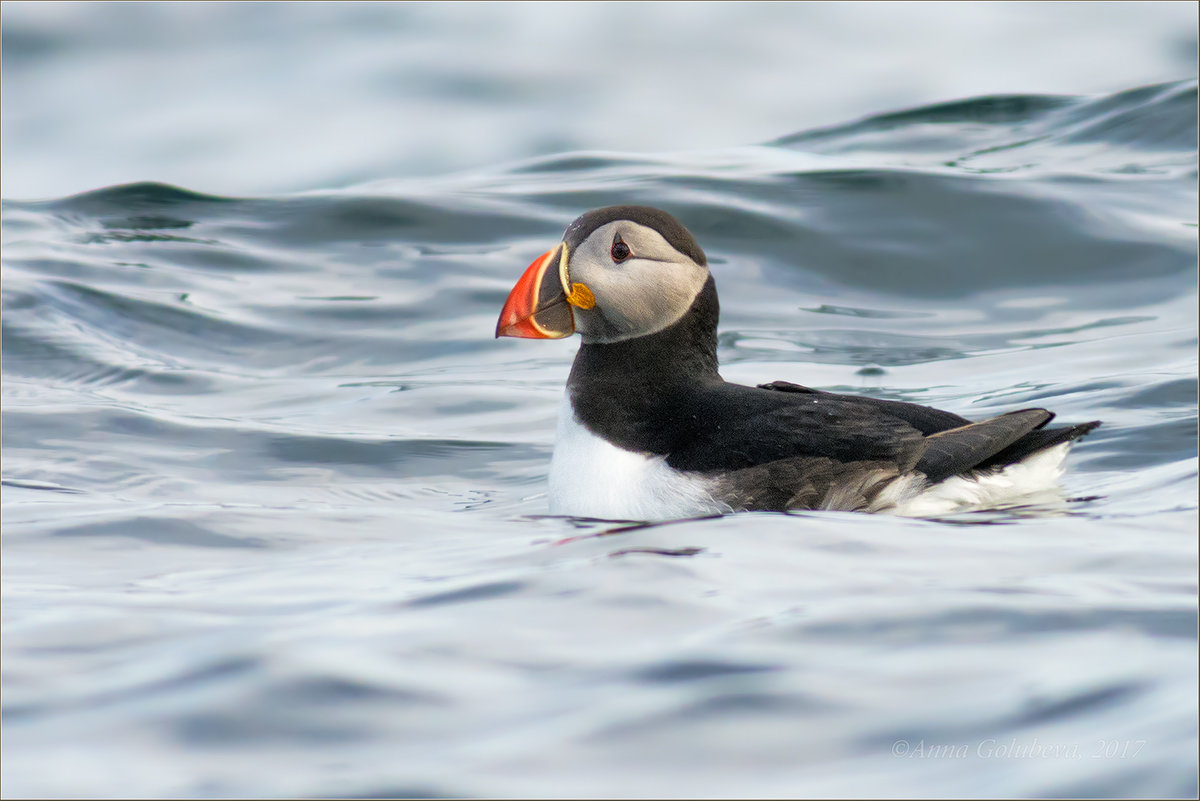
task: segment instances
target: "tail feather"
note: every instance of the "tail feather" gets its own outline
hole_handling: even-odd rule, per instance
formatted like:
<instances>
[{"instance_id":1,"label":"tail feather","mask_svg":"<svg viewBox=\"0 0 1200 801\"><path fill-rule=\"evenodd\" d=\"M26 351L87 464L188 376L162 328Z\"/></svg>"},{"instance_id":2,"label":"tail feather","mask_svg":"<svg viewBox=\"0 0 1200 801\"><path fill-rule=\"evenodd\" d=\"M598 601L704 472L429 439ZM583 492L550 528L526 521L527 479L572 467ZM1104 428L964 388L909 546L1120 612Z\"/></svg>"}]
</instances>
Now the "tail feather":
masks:
<instances>
[{"instance_id":1,"label":"tail feather","mask_svg":"<svg viewBox=\"0 0 1200 801\"><path fill-rule=\"evenodd\" d=\"M917 470L925 474L932 485L949 477L975 469L977 465L1018 442L1050 421L1054 415L1047 410L1034 408L1011 412L984 420L940 431L924 438L925 450L916 465Z\"/></svg>"},{"instance_id":2,"label":"tail feather","mask_svg":"<svg viewBox=\"0 0 1200 801\"><path fill-rule=\"evenodd\" d=\"M1059 428L1033 430L1007 447L975 466L973 470L984 470L1002 467L1019 462L1033 454L1062 443L1075 440L1087 434L1102 424L1100 420Z\"/></svg>"}]
</instances>

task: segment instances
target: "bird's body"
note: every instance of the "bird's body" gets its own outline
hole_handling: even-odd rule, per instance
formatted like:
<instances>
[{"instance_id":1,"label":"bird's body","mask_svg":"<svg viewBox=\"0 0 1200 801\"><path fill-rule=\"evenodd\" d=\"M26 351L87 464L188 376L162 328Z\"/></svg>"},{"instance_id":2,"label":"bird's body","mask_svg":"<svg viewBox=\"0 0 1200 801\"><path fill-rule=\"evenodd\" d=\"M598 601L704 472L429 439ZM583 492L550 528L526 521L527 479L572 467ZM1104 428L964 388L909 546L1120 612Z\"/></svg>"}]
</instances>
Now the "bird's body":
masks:
<instances>
[{"instance_id":1,"label":"bird's body","mask_svg":"<svg viewBox=\"0 0 1200 801\"><path fill-rule=\"evenodd\" d=\"M549 479L551 514L618 520L661 520L713 516L739 511L732 503L722 500L722 483L710 476L672 469L664 457L624 450L597 436L577 421L565 393L559 415ZM1064 441L1002 468L953 477L930 486L920 474L910 473L887 483L866 505L857 494L831 483L823 497L805 508L833 511L865 511L911 516L935 516L976 509L987 509L1017 502L1058 499L1055 484L1062 473L1069 444Z\"/></svg>"},{"instance_id":2,"label":"bird's body","mask_svg":"<svg viewBox=\"0 0 1200 801\"><path fill-rule=\"evenodd\" d=\"M578 328L585 337L572 368L560 414L550 477L550 504L552 513L612 519L673 519L748 510L820 509L928 515L951 511L965 504L993 506L1056 481L1067 443L1098 426L1098 421L1060 429L1044 429L1054 414L1042 409L1021 410L974 423L955 414L915 404L824 392L781 381L752 387L725 382L718 373L716 342L719 303L701 251L684 228L663 212L642 207L611 207L586 214L569 227L563 245L533 264L511 295L497 332L540 337L562 336Z\"/></svg>"}]
</instances>

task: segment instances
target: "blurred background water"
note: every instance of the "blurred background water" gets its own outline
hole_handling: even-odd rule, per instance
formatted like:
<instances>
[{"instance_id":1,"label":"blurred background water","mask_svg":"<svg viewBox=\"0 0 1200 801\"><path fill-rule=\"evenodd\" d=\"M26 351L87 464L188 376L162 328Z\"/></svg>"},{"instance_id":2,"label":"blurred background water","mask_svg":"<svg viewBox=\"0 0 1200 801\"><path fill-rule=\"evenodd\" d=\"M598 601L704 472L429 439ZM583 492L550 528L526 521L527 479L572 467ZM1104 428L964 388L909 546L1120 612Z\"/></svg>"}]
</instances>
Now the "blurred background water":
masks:
<instances>
[{"instance_id":1,"label":"blurred background water","mask_svg":"<svg viewBox=\"0 0 1200 801\"><path fill-rule=\"evenodd\" d=\"M1197 794L1196 5L1191 3L570 4L3 4L3 791L6 796L1105 796ZM546 516L545 483L558 400L576 344L492 340L497 311L515 278L583 210L620 201L664 206L691 228L709 255L722 298L724 375L747 384L778 379L933 404L974 418L1034 404L1105 425L1074 448L1063 483L1069 502L918 521L839 513L757 514L643 527Z\"/></svg>"}]
</instances>

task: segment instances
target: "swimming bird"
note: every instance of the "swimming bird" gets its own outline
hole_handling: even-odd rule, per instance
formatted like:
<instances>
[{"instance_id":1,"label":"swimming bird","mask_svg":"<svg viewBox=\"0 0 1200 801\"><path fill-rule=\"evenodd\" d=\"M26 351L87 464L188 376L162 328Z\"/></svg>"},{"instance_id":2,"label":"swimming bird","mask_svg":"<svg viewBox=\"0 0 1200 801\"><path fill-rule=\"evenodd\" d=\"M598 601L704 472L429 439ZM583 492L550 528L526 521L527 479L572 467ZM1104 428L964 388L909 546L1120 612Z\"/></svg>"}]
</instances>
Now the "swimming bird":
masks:
<instances>
[{"instance_id":1,"label":"swimming bird","mask_svg":"<svg viewBox=\"0 0 1200 801\"><path fill-rule=\"evenodd\" d=\"M718 296L704 253L690 232L670 214L652 207L622 205L588 211L566 227L562 242L535 260L516 283L501 311L495 336L553 339L580 333L582 341L569 375L559 416L549 478L551 513L614 520L657 520L707 516L739 511L836 510L922 515L998 505L1056 484L1069 444L1098 426L1099 421L1046 429L1054 414L1042 408L1026 408L974 422L953 413L912 403L828 392L781 380L749 387L728 382L719 375L717 354Z\"/></svg>"}]
</instances>

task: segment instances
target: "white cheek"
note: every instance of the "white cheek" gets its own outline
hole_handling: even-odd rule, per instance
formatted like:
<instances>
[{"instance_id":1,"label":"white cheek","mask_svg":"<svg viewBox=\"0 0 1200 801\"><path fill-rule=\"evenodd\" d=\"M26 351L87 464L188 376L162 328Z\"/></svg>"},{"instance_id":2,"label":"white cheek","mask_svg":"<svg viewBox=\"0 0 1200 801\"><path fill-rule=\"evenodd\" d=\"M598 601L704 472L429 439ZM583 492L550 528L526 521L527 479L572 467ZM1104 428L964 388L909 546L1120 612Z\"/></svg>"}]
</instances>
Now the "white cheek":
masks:
<instances>
[{"instance_id":1,"label":"white cheek","mask_svg":"<svg viewBox=\"0 0 1200 801\"><path fill-rule=\"evenodd\" d=\"M586 284L596 298L596 309L576 314L577 331L589 342L613 342L658 332L679 320L687 311L707 280L708 271L677 251L655 231L642 227L629 228L627 223L615 223L600 227L583 242L569 260L569 281ZM611 257L612 239L619 232L636 256L617 264Z\"/></svg>"},{"instance_id":2,"label":"white cheek","mask_svg":"<svg viewBox=\"0 0 1200 801\"><path fill-rule=\"evenodd\" d=\"M631 260L610 270L605 270L594 291L605 317L626 335L635 336L649 334L667 327L680 319L686 312L703 286L706 275L703 270L692 265L643 260Z\"/></svg>"}]
</instances>

